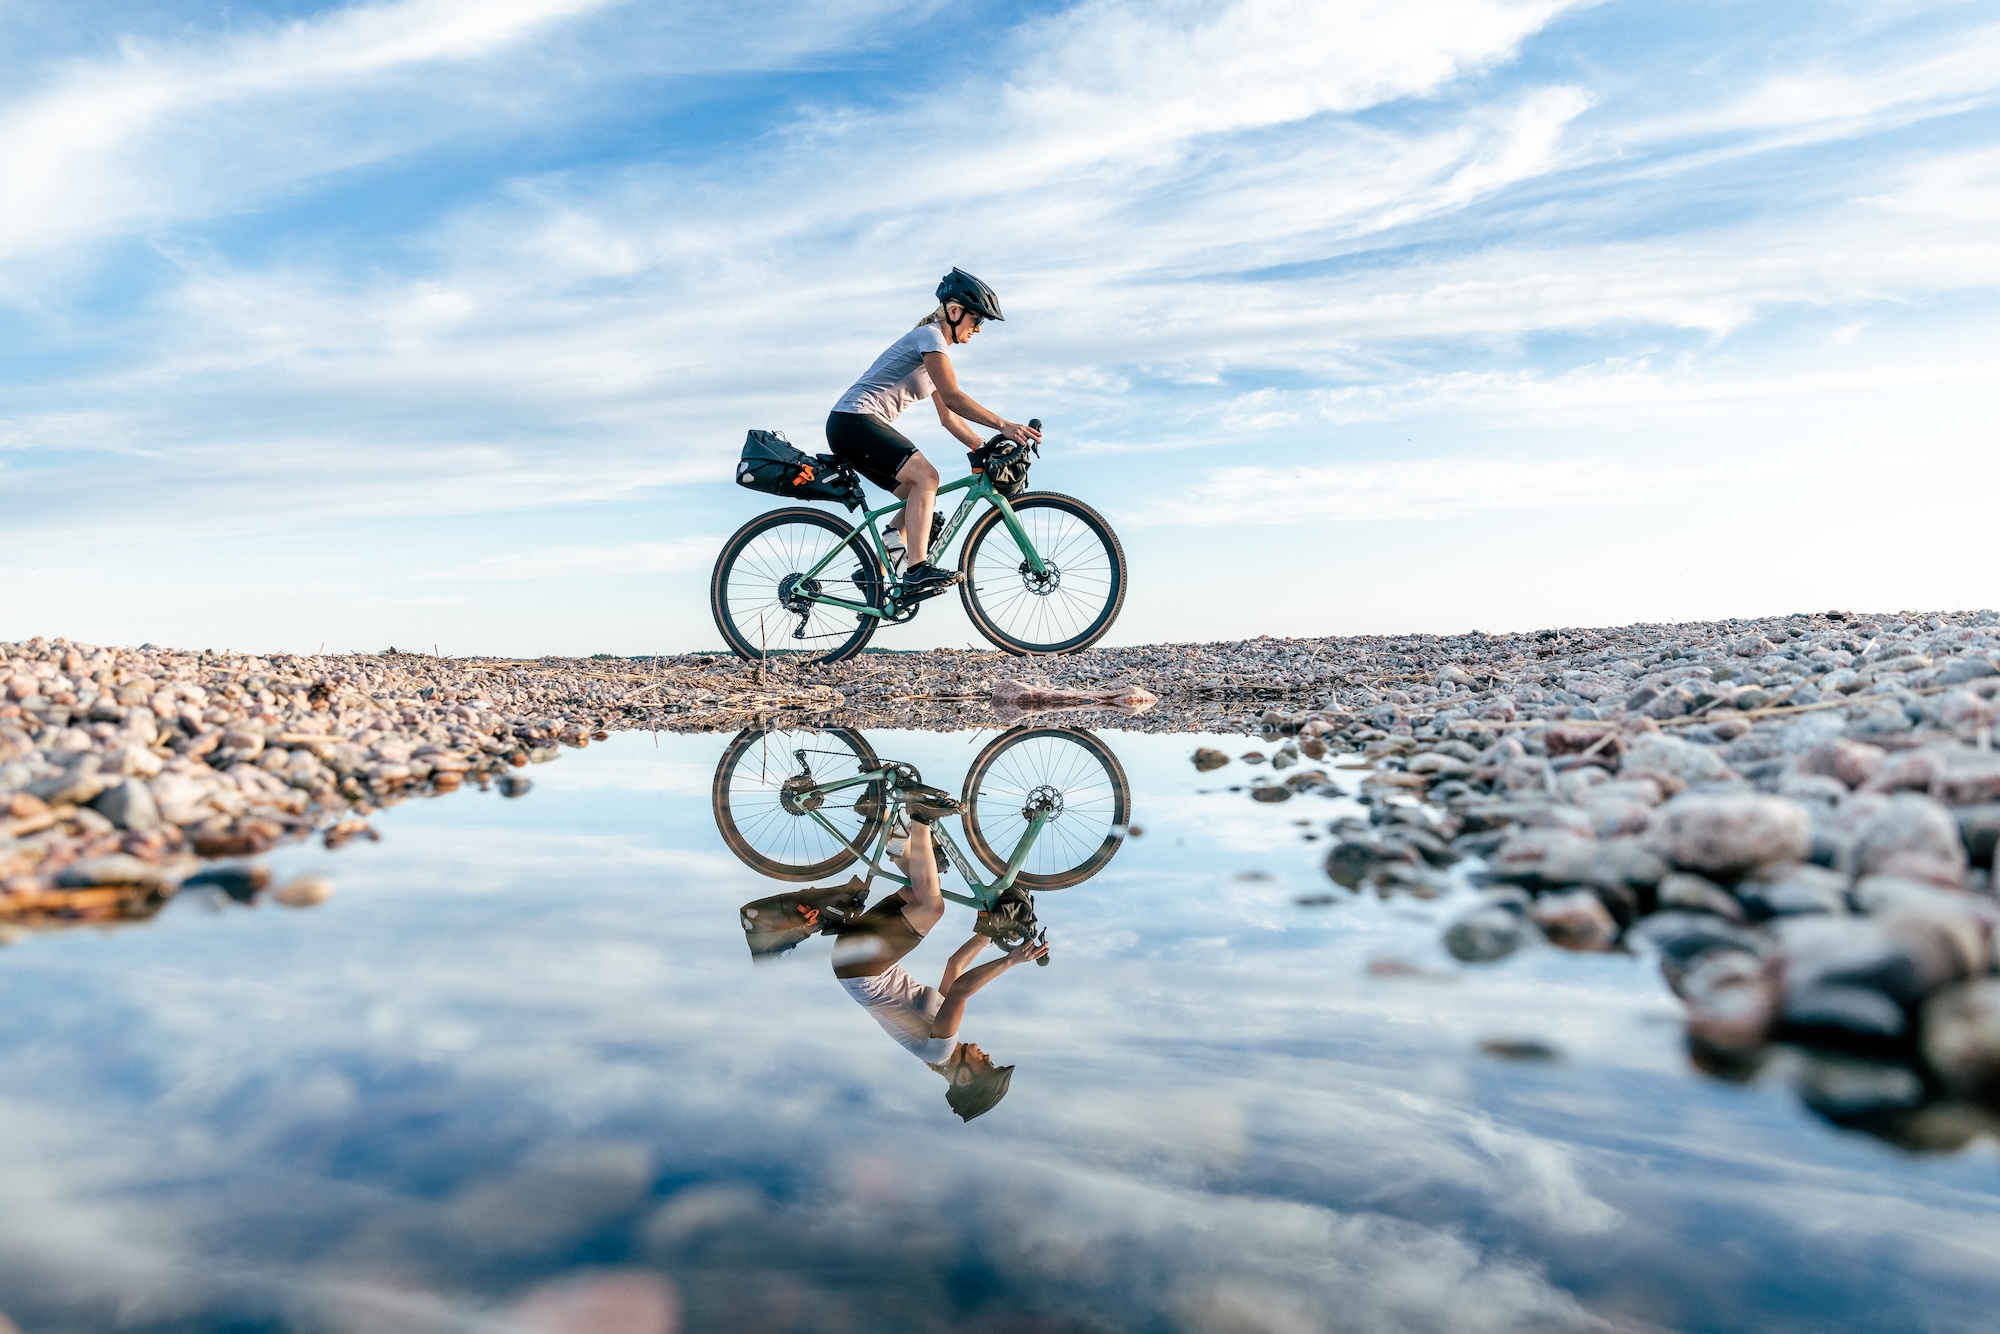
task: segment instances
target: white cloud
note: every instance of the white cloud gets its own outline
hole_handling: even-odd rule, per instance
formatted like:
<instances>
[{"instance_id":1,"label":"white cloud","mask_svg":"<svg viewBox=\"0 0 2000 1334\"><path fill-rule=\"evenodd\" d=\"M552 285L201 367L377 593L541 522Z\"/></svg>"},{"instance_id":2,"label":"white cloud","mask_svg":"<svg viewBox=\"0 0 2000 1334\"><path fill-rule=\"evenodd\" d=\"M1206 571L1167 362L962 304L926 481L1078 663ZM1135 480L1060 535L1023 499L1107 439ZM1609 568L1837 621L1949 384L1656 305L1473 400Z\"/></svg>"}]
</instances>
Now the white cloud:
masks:
<instances>
[{"instance_id":1,"label":"white cloud","mask_svg":"<svg viewBox=\"0 0 2000 1334\"><path fill-rule=\"evenodd\" d=\"M455 577L488 580L511 580L632 575L695 570L712 565L723 539L704 535L671 541L596 545L584 544L541 546L522 551L488 556L453 573Z\"/></svg>"},{"instance_id":2,"label":"white cloud","mask_svg":"<svg viewBox=\"0 0 2000 1334\"><path fill-rule=\"evenodd\" d=\"M206 137L223 121L223 139L251 152L232 164L232 174L267 172L279 178L337 169L373 155L321 141L300 161L272 162L269 129L255 124L267 104L303 102L330 90L354 90L411 67L474 60L524 41L551 25L600 7L608 0L405 0L401 3L357 6L205 46L147 47L129 42L114 64L74 64L55 85L0 113L0 178L8 181L9 205L0 215L0 258L77 240L112 226L173 215L186 185L145 159L163 153L182 168L197 166L183 154L180 136ZM206 182L234 195L244 182Z\"/></svg>"},{"instance_id":3,"label":"white cloud","mask_svg":"<svg viewBox=\"0 0 2000 1334\"><path fill-rule=\"evenodd\" d=\"M1642 491L1657 496L1664 486L1681 490L1715 479L1715 471L1678 467L1647 469L1594 458L1515 461L1475 455L1385 462L1333 464L1297 467L1249 466L1213 470L1173 499L1158 501L1126 517L1133 524L1190 527L1440 519L1496 510L1578 506L1597 501L1626 501Z\"/></svg>"}]
</instances>

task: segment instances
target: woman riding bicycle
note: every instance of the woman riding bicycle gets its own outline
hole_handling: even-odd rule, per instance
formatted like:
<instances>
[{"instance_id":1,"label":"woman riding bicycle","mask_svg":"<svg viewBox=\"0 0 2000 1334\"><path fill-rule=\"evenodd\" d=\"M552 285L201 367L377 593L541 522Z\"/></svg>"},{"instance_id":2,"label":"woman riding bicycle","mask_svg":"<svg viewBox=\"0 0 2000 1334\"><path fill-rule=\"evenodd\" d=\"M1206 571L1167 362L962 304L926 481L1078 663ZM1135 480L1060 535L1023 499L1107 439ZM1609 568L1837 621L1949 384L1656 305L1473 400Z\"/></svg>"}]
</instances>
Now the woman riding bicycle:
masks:
<instances>
[{"instance_id":1,"label":"woman riding bicycle","mask_svg":"<svg viewBox=\"0 0 2000 1334\"><path fill-rule=\"evenodd\" d=\"M951 346L969 342L986 320L1003 320L996 294L979 279L955 267L936 287L937 308L883 352L836 404L825 425L830 450L867 480L894 493L906 506L890 524L892 560L896 553L894 534L900 533L908 564L903 573L903 604L936 595L960 580L960 573L935 567L928 560L939 472L891 423L912 403L932 396L942 426L973 451L985 443L972 424L997 429L1005 438L1022 443L1039 442L1039 431L1007 420L979 404L959 387L948 351Z\"/></svg>"}]
</instances>

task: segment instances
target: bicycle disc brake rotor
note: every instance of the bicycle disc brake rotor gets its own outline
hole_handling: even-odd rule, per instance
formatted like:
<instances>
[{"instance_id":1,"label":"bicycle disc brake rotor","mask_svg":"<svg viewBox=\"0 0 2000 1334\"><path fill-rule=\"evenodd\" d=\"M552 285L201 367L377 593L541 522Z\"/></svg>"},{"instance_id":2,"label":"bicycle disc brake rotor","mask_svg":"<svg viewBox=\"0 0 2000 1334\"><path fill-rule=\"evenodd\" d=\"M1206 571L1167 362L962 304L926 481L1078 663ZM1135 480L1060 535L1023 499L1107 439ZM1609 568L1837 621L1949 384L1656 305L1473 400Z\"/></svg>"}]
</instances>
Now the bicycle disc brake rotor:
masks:
<instances>
[{"instance_id":1,"label":"bicycle disc brake rotor","mask_svg":"<svg viewBox=\"0 0 2000 1334\"><path fill-rule=\"evenodd\" d=\"M1028 561L1022 560L1019 570L1024 586L1028 592L1036 596L1047 597L1060 587L1061 579L1061 571L1053 564L1044 560L1044 572L1037 575Z\"/></svg>"},{"instance_id":2,"label":"bicycle disc brake rotor","mask_svg":"<svg viewBox=\"0 0 2000 1334\"><path fill-rule=\"evenodd\" d=\"M1049 785L1042 785L1033 789L1026 798L1021 813L1023 820L1031 821L1038 811L1047 810L1050 822L1059 819L1065 807L1061 791Z\"/></svg>"}]
</instances>

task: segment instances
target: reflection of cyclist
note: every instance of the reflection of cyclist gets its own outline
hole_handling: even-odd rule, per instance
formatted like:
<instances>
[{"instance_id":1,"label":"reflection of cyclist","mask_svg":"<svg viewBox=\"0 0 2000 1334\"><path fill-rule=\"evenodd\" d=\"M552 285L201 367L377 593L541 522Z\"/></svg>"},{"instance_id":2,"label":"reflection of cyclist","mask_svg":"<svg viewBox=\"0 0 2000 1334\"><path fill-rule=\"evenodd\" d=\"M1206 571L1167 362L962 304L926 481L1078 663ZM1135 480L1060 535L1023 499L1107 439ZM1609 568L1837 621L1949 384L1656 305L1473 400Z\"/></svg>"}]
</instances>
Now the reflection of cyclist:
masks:
<instances>
[{"instance_id":1,"label":"reflection of cyclist","mask_svg":"<svg viewBox=\"0 0 2000 1334\"><path fill-rule=\"evenodd\" d=\"M962 1119L969 1120L992 1108L1006 1094L1014 1067L999 1067L975 1044L956 1040L969 998L1002 972L1047 953L1047 946L1030 942L987 964L970 967L988 941L977 933L951 955L937 988L920 985L900 963L942 918L944 905L929 825L933 819L956 810L957 802L935 789L904 788L903 807L912 820L899 853L892 844L892 857L910 883L839 928L833 957L834 975L894 1040L948 1079L947 1102Z\"/></svg>"},{"instance_id":2,"label":"reflection of cyclist","mask_svg":"<svg viewBox=\"0 0 2000 1334\"><path fill-rule=\"evenodd\" d=\"M884 351L834 407L825 429L832 452L869 480L907 503L890 525L885 541L894 560L900 539L909 563L904 575L905 603L932 596L958 581L959 574L934 567L928 559L939 474L934 466L890 424L913 402L932 396L943 427L972 450L985 443L970 423L996 428L1011 441L1039 441L1039 432L989 411L959 388L948 352L950 346L969 342L985 320L1003 320L996 294L976 277L955 268L938 284L936 309Z\"/></svg>"}]
</instances>

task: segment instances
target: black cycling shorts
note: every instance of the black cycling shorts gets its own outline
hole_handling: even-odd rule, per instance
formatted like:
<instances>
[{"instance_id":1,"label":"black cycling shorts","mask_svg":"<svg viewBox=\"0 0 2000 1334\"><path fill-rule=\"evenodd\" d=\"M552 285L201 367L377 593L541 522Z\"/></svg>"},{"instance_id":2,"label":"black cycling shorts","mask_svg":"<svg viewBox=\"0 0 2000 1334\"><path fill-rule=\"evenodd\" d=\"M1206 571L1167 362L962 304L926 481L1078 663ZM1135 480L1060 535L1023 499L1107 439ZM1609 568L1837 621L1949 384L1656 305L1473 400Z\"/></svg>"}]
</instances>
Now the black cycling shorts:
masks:
<instances>
[{"instance_id":1,"label":"black cycling shorts","mask_svg":"<svg viewBox=\"0 0 2000 1334\"><path fill-rule=\"evenodd\" d=\"M892 427L875 416L833 411L826 422L826 436L832 453L875 485L893 492L898 485L896 475L910 458L918 452L915 446Z\"/></svg>"}]
</instances>

